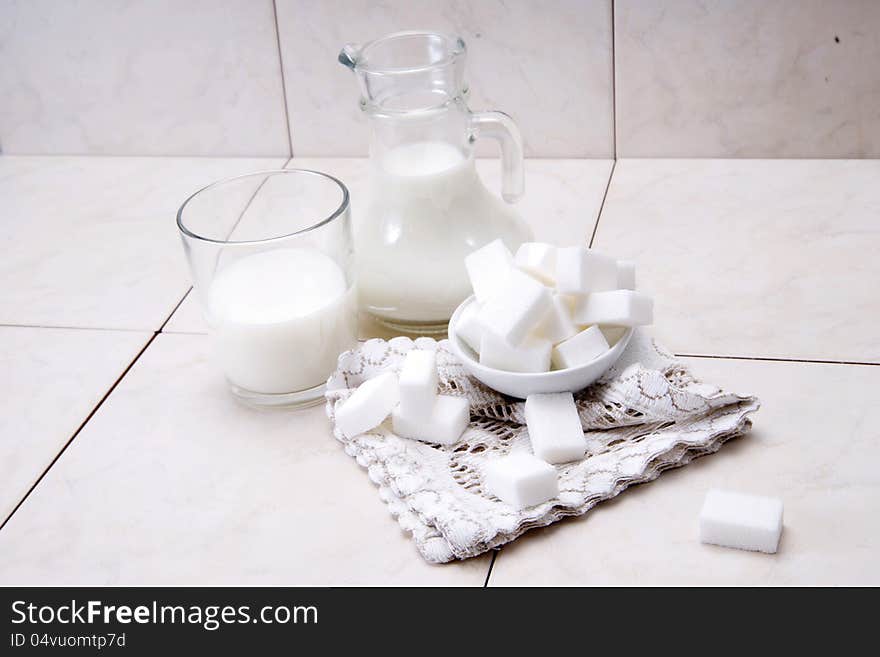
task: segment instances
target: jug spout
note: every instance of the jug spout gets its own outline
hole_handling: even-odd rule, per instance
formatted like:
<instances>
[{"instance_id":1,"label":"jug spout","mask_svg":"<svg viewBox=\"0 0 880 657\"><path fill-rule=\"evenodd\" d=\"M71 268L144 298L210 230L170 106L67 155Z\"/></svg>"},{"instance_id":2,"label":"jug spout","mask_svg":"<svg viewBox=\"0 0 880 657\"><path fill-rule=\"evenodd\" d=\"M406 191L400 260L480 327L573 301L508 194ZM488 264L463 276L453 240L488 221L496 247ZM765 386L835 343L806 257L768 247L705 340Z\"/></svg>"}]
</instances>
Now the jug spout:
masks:
<instances>
[{"instance_id":1,"label":"jug spout","mask_svg":"<svg viewBox=\"0 0 880 657\"><path fill-rule=\"evenodd\" d=\"M347 43L342 48L338 56L338 61L345 66L353 71L354 71L356 66L358 57L361 49L359 45L354 43Z\"/></svg>"},{"instance_id":2,"label":"jug spout","mask_svg":"<svg viewBox=\"0 0 880 657\"><path fill-rule=\"evenodd\" d=\"M431 32L397 32L364 44L346 43L339 52L338 61L354 72L362 93L362 101L365 107L399 111L422 109L426 107L435 107L462 97L467 89L463 77L466 46L460 37Z\"/></svg>"}]
</instances>

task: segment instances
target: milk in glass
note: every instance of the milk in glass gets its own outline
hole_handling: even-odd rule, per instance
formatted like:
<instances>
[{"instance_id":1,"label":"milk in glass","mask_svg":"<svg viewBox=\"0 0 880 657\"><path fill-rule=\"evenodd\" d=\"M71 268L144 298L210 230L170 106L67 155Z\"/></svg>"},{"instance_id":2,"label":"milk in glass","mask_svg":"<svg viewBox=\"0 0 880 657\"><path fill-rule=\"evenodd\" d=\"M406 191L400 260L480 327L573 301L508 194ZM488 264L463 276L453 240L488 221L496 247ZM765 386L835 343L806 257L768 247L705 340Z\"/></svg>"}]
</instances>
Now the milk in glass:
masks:
<instances>
[{"instance_id":1,"label":"milk in glass","mask_svg":"<svg viewBox=\"0 0 880 657\"><path fill-rule=\"evenodd\" d=\"M222 269L213 281L208 294L208 306L217 357L228 380L235 385L252 392L271 394L302 390L322 384L335 367L337 356L356 341L356 301L354 287L347 285L344 272L330 257L316 250L301 248L280 248L243 257Z\"/></svg>"}]
</instances>

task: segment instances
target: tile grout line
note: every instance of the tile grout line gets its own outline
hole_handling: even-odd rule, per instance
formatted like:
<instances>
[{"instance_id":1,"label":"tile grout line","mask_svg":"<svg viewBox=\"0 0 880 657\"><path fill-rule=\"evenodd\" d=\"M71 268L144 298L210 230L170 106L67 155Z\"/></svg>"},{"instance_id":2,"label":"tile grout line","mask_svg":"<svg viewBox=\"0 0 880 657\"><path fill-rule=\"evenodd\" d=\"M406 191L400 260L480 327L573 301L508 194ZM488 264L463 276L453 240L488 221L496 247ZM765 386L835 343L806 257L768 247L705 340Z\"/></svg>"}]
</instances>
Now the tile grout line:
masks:
<instances>
[{"instance_id":1,"label":"tile grout line","mask_svg":"<svg viewBox=\"0 0 880 657\"><path fill-rule=\"evenodd\" d=\"M0 323L0 328L23 328L44 329L67 330L104 331L129 332L136 332L149 333L150 329L127 328L111 327L83 326L55 325L32 324L20 323Z\"/></svg>"},{"instance_id":2,"label":"tile grout line","mask_svg":"<svg viewBox=\"0 0 880 657\"><path fill-rule=\"evenodd\" d=\"M173 316L184 302L189 295L193 289L191 284L187 290L160 326L157 331L155 331L156 334L163 333L166 326Z\"/></svg>"},{"instance_id":3,"label":"tile grout line","mask_svg":"<svg viewBox=\"0 0 880 657\"><path fill-rule=\"evenodd\" d=\"M276 0L272 0L272 4L279 64L280 76L282 87L283 105L288 144L289 152L289 157L293 158L292 137L290 123L290 119L286 88L286 84L283 63L283 59L280 42L280 30L278 20L277 5Z\"/></svg>"},{"instance_id":4,"label":"tile grout line","mask_svg":"<svg viewBox=\"0 0 880 657\"><path fill-rule=\"evenodd\" d=\"M611 172L609 172L608 181L605 189L591 237L587 247L592 248L595 239L602 214L612 181L616 167L617 161L615 158L612 162Z\"/></svg>"},{"instance_id":5,"label":"tile grout line","mask_svg":"<svg viewBox=\"0 0 880 657\"><path fill-rule=\"evenodd\" d=\"M40 483L46 475L94 416L140 358L163 331L168 322L190 293L194 289L190 286L157 330L155 330L147 341L93 408L33 484L0 525L0 532Z\"/></svg>"},{"instance_id":6,"label":"tile grout line","mask_svg":"<svg viewBox=\"0 0 880 657\"><path fill-rule=\"evenodd\" d=\"M237 227L259 192L268 180L268 175L260 184L251 196L234 224L227 237L231 235ZM194 288L191 284L187 290L155 333L163 333L166 326L170 321L173 316L189 295ZM293 158L289 156L281 166L282 169L286 168Z\"/></svg>"},{"instance_id":7,"label":"tile grout line","mask_svg":"<svg viewBox=\"0 0 880 657\"><path fill-rule=\"evenodd\" d=\"M194 288L190 286L156 331L153 331L151 336L97 403L32 485L0 525L0 532L2 530L68 448L83 429L90 421L140 358L163 331L170 320ZM264 180L249 200L235 224L238 224L265 181ZM286 167L292 158L288 157L282 167ZM54 328L52 327L35 327L39 328Z\"/></svg>"},{"instance_id":8,"label":"tile grout line","mask_svg":"<svg viewBox=\"0 0 880 657\"><path fill-rule=\"evenodd\" d=\"M162 334L163 330L174 314L190 293L194 289L190 286L157 330L153 331L152 335L125 368L77 428L33 484L0 525L0 532L40 483L49 471L61 457L83 429L90 421L140 358L147 350L158 336Z\"/></svg>"},{"instance_id":9,"label":"tile grout line","mask_svg":"<svg viewBox=\"0 0 880 657\"><path fill-rule=\"evenodd\" d=\"M880 366L880 362L860 361L814 359L775 357L747 356L697 354L675 353L676 357L685 358L693 358L748 361L771 362L797 363L814 364L848 365L861 366Z\"/></svg>"},{"instance_id":10,"label":"tile grout line","mask_svg":"<svg viewBox=\"0 0 880 657\"><path fill-rule=\"evenodd\" d=\"M254 200L269 179L270 175L266 175L257 187L246 203L235 223L227 234L226 237L227 241L230 238L241 221ZM288 157L285 162L281 165L281 169L285 169L292 159L292 157Z\"/></svg>"},{"instance_id":11,"label":"tile grout line","mask_svg":"<svg viewBox=\"0 0 880 657\"><path fill-rule=\"evenodd\" d=\"M681 358L689 358L773 362L816 364L867 366L880 366L880 361L863 361L786 357L710 354L676 353L675 356ZM7 328L18 328L52 330L104 331L111 332L136 333L150 333L149 329L85 326L51 325L8 323L0 323L0 329ZM192 286L190 286L160 327L154 333L166 333L165 328L172 317L193 290ZM174 334L205 335L200 331L185 331L177 330L170 332ZM359 339L359 342L364 342L368 339Z\"/></svg>"},{"instance_id":12,"label":"tile grout line","mask_svg":"<svg viewBox=\"0 0 880 657\"><path fill-rule=\"evenodd\" d=\"M45 469L0 525L1 531L40 483L49 471L61 457L83 429L102 406L134 365L150 346L159 333L155 332L101 398Z\"/></svg>"},{"instance_id":13,"label":"tile grout line","mask_svg":"<svg viewBox=\"0 0 880 657\"><path fill-rule=\"evenodd\" d=\"M488 571L484 583L483 588L488 588L491 575L496 559L501 549L497 550L493 550L493 552Z\"/></svg>"},{"instance_id":14,"label":"tile grout line","mask_svg":"<svg viewBox=\"0 0 880 657\"><path fill-rule=\"evenodd\" d=\"M615 0L611 0L611 56L612 74L611 78L612 106L612 133L613 155L615 163L618 157L617 146L617 129L616 112L617 108L616 97L617 90L616 79L616 35L615 12Z\"/></svg>"}]
</instances>

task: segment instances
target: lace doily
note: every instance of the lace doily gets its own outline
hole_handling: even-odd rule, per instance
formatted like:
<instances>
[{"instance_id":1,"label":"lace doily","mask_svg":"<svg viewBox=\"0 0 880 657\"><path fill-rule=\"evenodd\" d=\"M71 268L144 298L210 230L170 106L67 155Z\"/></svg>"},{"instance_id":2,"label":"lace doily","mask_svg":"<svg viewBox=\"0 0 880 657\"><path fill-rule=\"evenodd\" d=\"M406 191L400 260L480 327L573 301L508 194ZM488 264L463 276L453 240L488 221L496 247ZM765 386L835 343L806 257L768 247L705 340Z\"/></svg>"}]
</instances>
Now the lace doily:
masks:
<instances>
[{"instance_id":1,"label":"lace doily","mask_svg":"<svg viewBox=\"0 0 880 657\"><path fill-rule=\"evenodd\" d=\"M724 442L752 426L748 416L760 407L756 397L734 394L695 379L684 365L655 343L646 333L637 330L621 359L597 383L575 395L588 446L585 459L558 466L560 494L556 499L519 511L481 491L483 467L488 459L516 450L531 450L520 401L498 394L469 376L443 340L398 338L388 341L373 339L339 356L337 371L328 379L326 411L332 423L336 409L361 382L387 370L398 371L406 352L413 348L437 350L441 393L467 396L471 405L471 422L458 444L446 447L400 438L392 432L388 420L375 430L348 439L334 428L334 435L366 471L402 528L411 533L422 556L431 563L472 557L511 541L532 528L547 526L565 517L584 514L601 501L616 496L628 486L652 480L668 469L685 465L697 457L717 451Z\"/></svg>"}]
</instances>

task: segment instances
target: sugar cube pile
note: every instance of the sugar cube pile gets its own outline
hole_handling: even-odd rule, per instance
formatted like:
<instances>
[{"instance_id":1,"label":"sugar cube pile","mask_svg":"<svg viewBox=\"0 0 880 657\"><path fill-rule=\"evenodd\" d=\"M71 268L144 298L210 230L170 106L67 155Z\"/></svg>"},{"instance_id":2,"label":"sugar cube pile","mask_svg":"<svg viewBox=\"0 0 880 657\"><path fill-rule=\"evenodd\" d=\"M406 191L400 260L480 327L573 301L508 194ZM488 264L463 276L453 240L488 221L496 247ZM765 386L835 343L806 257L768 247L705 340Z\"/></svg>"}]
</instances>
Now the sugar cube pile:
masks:
<instances>
[{"instance_id":1,"label":"sugar cube pile","mask_svg":"<svg viewBox=\"0 0 880 657\"><path fill-rule=\"evenodd\" d=\"M406 355L399 375L392 372L387 372L363 382L355 391L336 411L336 426L348 438L377 428L390 414L394 431L399 437L444 445L451 445L457 442L467 427L470 417L469 401L464 397L439 394L436 360L436 352L412 348Z\"/></svg>"},{"instance_id":2,"label":"sugar cube pile","mask_svg":"<svg viewBox=\"0 0 880 657\"><path fill-rule=\"evenodd\" d=\"M463 311L454 328L455 336L477 354L481 365L507 371L537 373L580 366L596 359L610 348L606 335L617 334L614 330L649 324L653 321L653 303L651 298L635 290L635 265L629 261L619 260L585 247L558 247L539 242L522 243L514 257L501 240L495 240L467 255L465 263L476 300Z\"/></svg>"},{"instance_id":3,"label":"sugar cube pile","mask_svg":"<svg viewBox=\"0 0 880 657\"><path fill-rule=\"evenodd\" d=\"M629 327L652 323L652 299L635 291L635 265L631 262L618 260L588 248L556 246L535 242L521 244L514 257L501 240L495 240L466 256L465 263L475 297L456 320L454 336L477 354L481 365L516 373L537 373L572 368L589 363L609 350ZM519 509L548 501L559 494L555 465L585 458L586 441L572 393L530 394L525 403L525 417L533 454L516 453L490 461L485 470L484 491ZM402 436L411 428L400 421Z\"/></svg>"},{"instance_id":4,"label":"sugar cube pile","mask_svg":"<svg viewBox=\"0 0 880 657\"><path fill-rule=\"evenodd\" d=\"M763 497L728 491L712 489L706 495L700 515L700 542L740 549L776 554L782 530L783 516L783 505L780 499Z\"/></svg>"}]
</instances>

